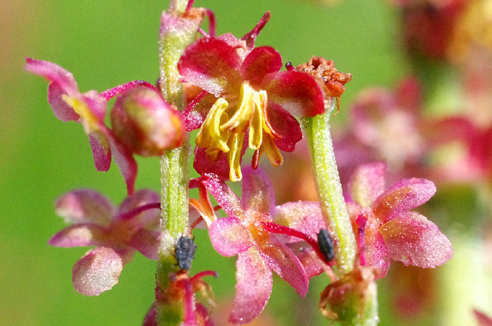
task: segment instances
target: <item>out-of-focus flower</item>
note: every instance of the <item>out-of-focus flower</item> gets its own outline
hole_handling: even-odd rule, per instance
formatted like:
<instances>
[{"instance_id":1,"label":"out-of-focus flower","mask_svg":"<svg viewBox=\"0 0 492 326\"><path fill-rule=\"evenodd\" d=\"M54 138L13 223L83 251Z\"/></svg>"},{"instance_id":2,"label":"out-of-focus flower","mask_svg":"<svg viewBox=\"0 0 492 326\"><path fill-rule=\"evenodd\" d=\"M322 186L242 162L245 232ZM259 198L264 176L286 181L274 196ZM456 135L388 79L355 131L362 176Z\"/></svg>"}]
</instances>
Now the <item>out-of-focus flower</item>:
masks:
<instances>
[{"instance_id":1,"label":"out-of-focus flower","mask_svg":"<svg viewBox=\"0 0 492 326\"><path fill-rule=\"evenodd\" d=\"M376 161L384 161L390 166L392 173L398 177L411 175L422 169L421 162L426 150L426 142L422 134L423 125L420 118L421 94L419 85L415 79L407 78L400 82L394 91L383 88L372 88L365 90L358 95L350 110L350 117L349 130L344 132L334 132L334 145L342 180L346 181L353 172L359 165Z\"/></svg>"},{"instance_id":2,"label":"out-of-focus flower","mask_svg":"<svg viewBox=\"0 0 492 326\"><path fill-rule=\"evenodd\" d=\"M489 316L475 309L474 308L473 312L480 326L492 326L492 318Z\"/></svg>"},{"instance_id":3,"label":"out-of-focus flower","mask_svg":"<svg viewBox=\"0 0 492 326\"><path fill-rule=\"evenodd\" d=\"M188 47L179 62L178 68L185 81L204 90L190 105L185 112L185 118L188 130L200 129L196 141L197 146L206 149L206 158L211 161L218 161L222 153L226 153L230 169L230 177L234 182L242 179L240 164L244 139L248 133L248 145L255 151L252 166L257 168L260 155L264 152L275 167L283 162L279 149L288 152L293 151L297 142L303 137L298 121L291 115L302 116L313 116L324 112L323 94L315 80L306 74L294 71L279 71L282 67L282 59L276 50L267 46L254 48L254 42L257 35L269 19L271 14L267 13L252 31L239 39L230 34L221 35L217 38L202 38Z\"/></svg>"},{"instance_id":4,"label":"out-of-focus flower","mask_svg":"<svg viewBox=\"0 0 492 326\"><path fill-rule=\"evenodd\" d=\"M389 259L400 261L407 265L412 265L427 268L433 268L442 264L449 260L453 254L452 245L445 235L441 233L438 227L424 216L409 209L417 207L428 201L434 194L436 189L433 183L425 179L405 179L386 189L385 181L386 167L385 163L364 164L356 170L349 184L349 191L350 197L346 199L355 234L359 236L359 245L362 241L366 243L363 249L365 263L361 258L361 265L372 266L375 270L377 279L385 276L389 267Z\"/></svg>"},{"instance_id":5,"label":"out-of-focus flower","mask_svg":"<svg viewBox=\"0 0 492 326\"><path fill-rule=\"evenodd\" d=\"M195 293L200 292L205 299L214 306L216 305L212 302L213 296L210 285L209 285L201 279L206 276L213 276L217 277L217 273L213 271L205 271L198 273L192 277L188 277L188 272L182 270L177 273L170 275L170 286L163 292L157 289L156 292L156 300L147 313L143 322L143 326L158 326L157 320L158 316L157 311L161 302L165 302L164 306L174 305L176 309L183 309L182 326L213 326L215 325L210 317L206 307L200 303L196 303Z\"/></svg>"},{"instance_id":6,"label":"out-of-focus flower","mask_svg":"<svg viewBox=\"0 0 492 326\"><path fill-rule=\"evenodd\" d=\"M63 247L98 246L90 251L73 266L73 282L75 290L85 295L97 295L112 288L118 281L119 276L125 264L131 261L136 250L151 259L157 259L160 235L159 231L160 211L159 197L155 192L145 189L139 190L132 196L125 199L118 209L102 195L96 191L85 189L70 191L56 200L56 212L68 222L73 224L54 235L49 241L50 246Z\"/></svg>"},{"instance_id":7,"label":"out-of-focus flower","mask_svg":"<svg viewBox=\"0 0 492 326\"><path fill-rule=\"evenodd\" d=\"M260 314L269 299L272 289L272 270L289 283L303 297L308 291L308 277L301 263L292 250L283 243L298 241L291 238L288 232L284 235L273 234L270 230L276 229L274 222L295 228L308 235L316 235L320 228L325 227L318 204L305 202L290 203L275 207L273 191L269 181L260 170L246 169L242 185L242 201L236 196L223 180L213 175L205 175L197 179L213 196L229 217L216 219L211 209L202 209L211 205L202 199L202 205L193 204L197 208L201 207L202 215L209 215L209 232L213 247L223 256L238 256L236 278L237 276L236 297L229 321L235 324L243 324L249 322Z\"/></svg>"},{"instance_id":8,"label":"out-of-focus flower","mask_svg":"<svg viewBox=\"0 0 492 326\"><path fill-rule=\"evenodd\" d=\"M184 131L180 117L177 111L170 106L162 97L159 93L146 87L141 86L126 91L118 97L114 107L111 112L111 124L116 138L127 148L132 152L144 156L161 156L166 150L178 147L182 142L184 135Z\"/></svg>"}]
</instances>

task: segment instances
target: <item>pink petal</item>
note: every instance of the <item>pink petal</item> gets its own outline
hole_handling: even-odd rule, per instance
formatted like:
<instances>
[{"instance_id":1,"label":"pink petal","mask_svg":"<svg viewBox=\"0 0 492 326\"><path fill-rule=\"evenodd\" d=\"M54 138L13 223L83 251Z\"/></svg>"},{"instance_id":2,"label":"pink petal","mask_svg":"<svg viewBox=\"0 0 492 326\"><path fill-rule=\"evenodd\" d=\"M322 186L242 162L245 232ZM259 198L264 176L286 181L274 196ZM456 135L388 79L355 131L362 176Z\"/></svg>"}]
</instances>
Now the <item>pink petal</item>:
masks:
<instances>
[{"instance_id":1,"label":"pink petal","mask_svg":"<svg viewBox=\"0 0 492 326\"><path fill-rule=\"evenodd\" d=\"M480 326L492 326L492 318L485 314L480 311L473 309L473 312L476 318L479 325Z\"/></svg>"},{"instance_id":2,"label":"pink petal","mask_svg":"<svg viewBox=\"0 0 492 326\"><path fill-rule=\"evenodd\" d=\"M111 163L111 153L109 141L107 139L103 134L95 132L89 133L89 139L96 168L99 171L108 171L110 167Z\"/></svg>"},{"instance_id":3,"label":"pink petal","mask_svg":"<svg viewBox=\"0 0 492 326\"><path fill-rule=\"evenodd\" d=\"M427 268L433 268L443 264L449 260L453 254L452 244L433 222L428 221L426 217L415 212L405 212L394 218L388 222L383 224L380 231L388 248L391 259L401 261L406 265L412 265Z\"/></svg>"},{"instance_id":4,"label":"pink petal","mask_svg":"<svg viewBox=\"0 0 492 326\"><path fill-rule=\"evenodd\" d=\"M271 271L258 251L253 246L247 251L238 254L236 278L237 278L236 293L234 304L228 320L235 325L241 325L250 322L260 314L264 308L271 294L273 281Z\"/></svg>"},{"instance_id":5,"label":"pink petal","mask_svg":"<svg viewBox=\"0 0 492 326\"><path fill-rule=\"evenodd\" d=\"M255 212L266 214L273 216L275 212L275 199L272 184L268 177L260 169L254 170L251 167L243 168L242 193L242 201L243 207L246 211Z\"/></svg>"},{"instance_id":6,"label":"pink petal","mask_svg":"<svg viewBox=\"0 0 492 326\"><path fill-rule=\"evenodd\" d=\"M349 190L351 198L363 207L366 208L371 207L374 201L384 192L385 186L385 177L387 169L386 164L382 162L377 163L365 164L358 167L351 177L349 184Z\"/></svg>"},{"instance_id":7,"label":"pink petal","mask_svg":"<svg viewBox=\"0 0 492 326\"><path fill-rule=\"evenodd\" d=\"M250 82L252 86L257 87L261 85L262 81L266 74L278 72L282 67L282 60L280 54L274 49L271 47L266 46L253 49L247 56L241 66L240 70L243 80L246 80Z\"/></svg>"},{"instance_id":8,"label":"pink petal","mask_svg":"<svg viewBox=\"0 0 492 326\"><path fill-rule=\"evenodd\" d=\"M251 235L247 228L242 225L240 220L236 218L219 218L210 225L209 230L209 235L213 246L217 252L224 256L234 256L246 250L253 245Z\"/></svg>"},{"instance_id":9,"label":"pink petal","mask_svg":"<svg viewBox=\"0 0 492 326\"><path fill-rule=\"evenodd\" d=\"M139 207L143 206L147 204L160 203L160 198L158 194L152 190L148 189L140 189L131 196L126 198L121 204L118 210L117 214L117 218L125 220L134 219L143 225L157 221L160 219L160 209L156 208L146 210L136 215L128 215L128 213Z\"/></svg>"},{"instance_id":10,"label":"pink petal","mask_svg":"<svg viewBox=\"0 0 492 326\"><path fill-rule=\"evenodd\" d=\"M324 102L324 97L323 92L315 80L307 74L295 71L284 71L273 73L266 75L262 83L262 89L267 91L269 102L274 102L280 105L289 112L295 116L300 117L312 117L325 111Z\"/></svg>"},{"instance_id":11,"label":"pink petal","mask_svg":"<svg viewBox=\"0 0 492 326\"><path fill-rule=\"evenodd\" d=\"M222 180L215 176L211 175L207 175L200 178L201 181L207 189L224 211L230 217L235 217L240 219L244 219L244 211L242 207L240 199L237 196L227 184Z\"/></svg>"},{"instance_id":12,"label":"pink petal","mask_svg":"<svg viewBox=\"0 0 492 326\"><path fill-rule=\"evenodd\" d=\"M397 183L388 189L374 202L373 207L374 214L383 222L390 218L392 213L397 213L404 210L408 210L419 206L428 201L436 192L436 188L433 182L423 179L411 178L413 179L405 179Z\"/></svg>"},{"instance_id":13,"label":"pink petal","mask_svg":"<svg viewBox=\"0 0 492 326\"><path fill-rule=\"evenodd\" d=\"M114 249L106 247L100 247L90 251L75 264L73 268L73 282L75 290L81 294L91 296L100 294L105 291L110 290L118 281L118 279L125 263L131 260L132 253L118 254Z\"/></svg>"},{"instance_id":14,"label":"pink petal","mask_svg":"<svg viewBox=\"0 0 492 326\"><path fill-rule=\"evenodd\" d=\"M53 112L57 118L64 122L71 121L79 121L80 116L75 112L73 108L66 103L62 98L62 95L67 94L65 90L57 83L51 82L48 87L48 102L52 108Z\"/></svg>"},{"instance_id":15,"label":"pink petal","mask_svg":"<svg viewBox=\"0 0 492 326\"><path fill-rule=\"evenodd\" d=\"M277 273L282 278L286 281L303 297L308 293L308 279L305 271L297 256L285 245L278 240L273 235L267 240L258 244L262 255L269 267Z\"/></svg>"},{"instance_id":16,"label":"pink petal","mask_svg":"<svg viewBox=\"0 0 492 326\"><path fill-rule=\"evenodd\" d=\"M158 260L158 251L160 243L160 232L143 229L139 229L135 234L129 243L129 245L137 250L141 253L146 257L153 260Z\"/></svg>"},{"instance_id":17,"label":"pink petal","mask_svg":"<svg viewBox=\"0 0 492 326\"><path fill-rule=\"evenodd\" d=\"M307 278L310 279L315 276L319 275L324 272L325 263L321 261L318 256L314 251L312 247L301 248L303 249L300 252L296 254L304 269L306 273Z\"/></svg>"},{"instance_id":18,"label":"pink petal","mask_svg":"<svg viewBox=\"0 0 492 326\"><path fill-rule=\"evenodd\" d=\"M30 58L26 58L26 64L25 69L30 72L43 77L47 79L51 82L56 83L66 93L70 95L78 94L78 89L77 84L72 74L60 66L56 64L47 61L37 60Z\"/></svg>"},{"instance_id":19,"label":"pink petal","mask_svg":"<svg viewBox=\"0 0 492 326\"><path fill-rule=\"evenodd\" d=\"M82 94L83 100L87 105L90 111L98 121L101 125L105 125L105 118L107 106L107 102L96 90L92 90Z\"/></svg>"},{"instance_id":20,"label":"pink petal","mask_svg":"<svg viewBox=\"0 0 492 326\"><path fill-rule=\"evenodd\" d=\"M376 229L371 232L366 228L365 247L365 266L370 266L374 268L375 275L376 279L382 278L386 275L390 265L390 255L388 249L382 236Z\"/></svg>"},{"instance_id":21,"label":"pink petal","mask_svg":"<svg viewBox=\"0 0 492 326\"><path fill-rule=\"evenodd\" d=\"M321 228L325 228L325 224L321 212L320 207L318 202L297 201L299 202L289 202L280 206L275 206L275 214L273 220L274 223L281 225L287 226L291 228L304 233L316 239L318 233ZM289 242L296 242L300 241L297 237L286 236L279 234L275 236L281 238L284 243Z\"/></svg>"},{"instance_id":22,"label":"pink petal","mask_svg":"<svg viewBox=\"0 0 492 326\"><path fill-rule=\"evenodd\" d=\"M113 157L121 172L124 178L125 182L127 186L127 191L128 195L132 195L134 193L135 183L137 172L137 164L131 153L120 143L110 134L106 134L108 137L110 143L110 147Z\"/></svg>"},{"instance_id":23,"label":"pink petal","mask_svg":"<svg viewBox=\"0 0 492 326\"><path fill-rule=\"evenodd\" d=\"M241 59L234 48L221 40L210 38L202 38L187 47L178 64L178 69L181 75L186 81L207 91L218 97L229 92L238 92L239 96L239 90L242 80L238 71L241 64Z\"/></svg>"},{"instance_id":24,"label":"pink petal","mask_svg":"<svg viewBox=\"0 0 492 326\"><path fill-rule=\"evenodd\" d=\"M56 214L64 218L66 222L73 223L81 223L90 222L102 225L108 225L116 211L115 207L108 199L98 192L87 189L79 189L77 190L71 191L59 197L55 202Z\"/></svg>"},{"instance_id":25,"label":"pink petal","mask_svg":"<svg viewBox=\"0 0 492 326\"><path fill-rule=\"evenodd\" d=\"M278 148L286 152L290 152L294 151L296 145L302 138L302 131L299 123L288 111L284 109L279 105L269 101L267 109L267 116L266 118L273 129L275 133L283 138L277 139L273 139Z\"/></svg>"},{"instance_id":26,"label":"pink petal","mask_svg":"<svg viewBox=\"0 0 492 326\"><path fill-rule=\"evenodd\" d=\"M48 243L53 246L58 247L63 247L67 248L72 247L93 246L97 246L102 245L107 234L106 229L102 226L95 224L83 223L72 225L64 229L56 234L50 239Z\"/></svg>"}]
</instances>

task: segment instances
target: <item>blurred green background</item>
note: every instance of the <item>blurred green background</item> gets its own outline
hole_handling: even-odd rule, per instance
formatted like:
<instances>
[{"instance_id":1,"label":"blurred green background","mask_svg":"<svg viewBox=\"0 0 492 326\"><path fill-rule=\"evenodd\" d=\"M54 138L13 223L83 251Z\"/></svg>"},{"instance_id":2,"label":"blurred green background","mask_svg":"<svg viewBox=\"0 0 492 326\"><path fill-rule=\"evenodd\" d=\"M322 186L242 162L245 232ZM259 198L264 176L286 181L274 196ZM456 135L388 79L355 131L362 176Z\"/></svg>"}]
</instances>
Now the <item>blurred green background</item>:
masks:
<instances>
[{"instance_id":1,"label":"blurred green background","mask_svg":"<svg viewBox=\"0 0 492 326\"><path fill-rule=\"evenodd\" d=\"M71 281L72 265L89 249L85 248L53 248L47 245L48 239L66 225L54 212L53 202L60 195L73 188L87 187L100 191L118 204L125 195L125 187L119 171L114 163L109 173L100 173L95 170L87 137L78 123L63 123L55 118L46 100L47 81L23 71L24 56L55 62L73 73L82 92L93 89L101 91L132 80L141 79L153 82L158 78L158 32L161 12L167 8L168 0L119 1L97 0L68 1L56 0L2 0L0 4L0 106L0 258L0 325L139 325L153 300L155 263L138 254L125 268L116 287L98 297L85 297L74 291ZM297 0L197 0L194 5L212 9L216 14L218 34L229 32L239 36L249 31L267 10L272 11L272 18L260 35L256 44L273 46L282 54L284 61L290 61L297 65L316 55L334 60L339 71L352 73L354 77L342 99L342 113L338 121L343 121L344 109L358 91L371 85L390 86L406 73L407 67L398 39L398 14L383 1L344 0L327 7L314 2ZM272 315L278 325L328 325L317 311L318 295L327 283L326 276L313 279L308 299L302 300L276 276L274 283L274 292L264 315ZM218 256L211 247L205 231L196 230L198 249L193 271L212 269L220 271L218 280L210 280L219 303L231 299L234 293L234 274L235 258L225 259ZM159 191L159 165L157 159L140 159L137 188L147 187ZM383 295L381 302L382 325L390 325Z\"/></svg>"}]
</instances>

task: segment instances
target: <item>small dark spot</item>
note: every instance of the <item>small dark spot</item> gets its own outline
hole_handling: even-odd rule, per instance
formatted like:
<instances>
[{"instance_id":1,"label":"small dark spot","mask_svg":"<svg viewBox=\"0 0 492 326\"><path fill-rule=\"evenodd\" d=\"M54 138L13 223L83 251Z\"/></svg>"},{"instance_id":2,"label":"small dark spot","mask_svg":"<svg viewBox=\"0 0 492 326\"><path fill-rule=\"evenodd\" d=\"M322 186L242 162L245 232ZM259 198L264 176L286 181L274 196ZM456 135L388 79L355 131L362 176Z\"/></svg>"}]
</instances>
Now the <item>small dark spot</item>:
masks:
<instances>
[{"instance_id":1,"label":"small dark spot","mask_svg":"<svg viewBox=\"0 0 492 326\"><path fill-rule=\"evenodd\" d=\"M196 244L195 244L193 239L185 236L181 236L178 240L175 250L175 257L179 266L181 270L188 270L191 268L191 264L194 259L195 252L196 248Z\"/></svg>"},{"instance_id":2,"label":"small dark spot","mask_svg":"<svg viewBox=\"0 0 492 326\"><path fill-rule=\"evenodd\" d=\"M319 249L324 256L327 262L332 261L335 257L335 252L334 241L333 239L327 230L322 228L319 232L317 237Z\"/></svg>"}]
</instances>

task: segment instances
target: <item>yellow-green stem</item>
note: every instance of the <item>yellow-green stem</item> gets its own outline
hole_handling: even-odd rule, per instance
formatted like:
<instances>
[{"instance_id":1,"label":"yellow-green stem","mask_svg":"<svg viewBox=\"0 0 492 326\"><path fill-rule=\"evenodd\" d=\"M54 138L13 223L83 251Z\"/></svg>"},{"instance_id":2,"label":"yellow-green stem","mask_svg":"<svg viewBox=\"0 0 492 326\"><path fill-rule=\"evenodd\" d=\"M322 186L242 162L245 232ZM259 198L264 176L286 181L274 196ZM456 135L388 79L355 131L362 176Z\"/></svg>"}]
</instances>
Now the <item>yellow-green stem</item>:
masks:
<instances>
[{"instance_id":1,"label":"yellow-green stem","mask_svg":"<svg viewBox=\"0 0 492 326\"><path fill-rule=\"evenodd\" d=\"M306 135L314 169L314 177L322 212L325 222L332 229L335 240L338 244L336 256L337 266L341 274L345 274L353 270L356 251L356 243L350 220L344 199L333 148L330 132L329 119L335 105L335 101L330 101L324 114L313 117L304 118L302 122Z\"/></svg>"}]
</instances>

